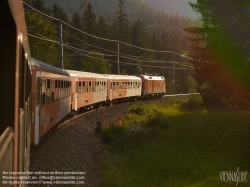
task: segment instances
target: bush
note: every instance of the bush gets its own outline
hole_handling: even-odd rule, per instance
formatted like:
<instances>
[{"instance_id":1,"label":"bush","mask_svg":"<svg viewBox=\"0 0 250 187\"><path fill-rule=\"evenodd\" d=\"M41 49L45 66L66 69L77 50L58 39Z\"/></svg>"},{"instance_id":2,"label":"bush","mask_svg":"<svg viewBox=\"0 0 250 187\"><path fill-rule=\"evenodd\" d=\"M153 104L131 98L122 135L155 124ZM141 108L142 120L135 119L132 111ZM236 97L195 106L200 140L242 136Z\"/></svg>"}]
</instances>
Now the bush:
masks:
<instances>
[{"instance_id":1,"label":"bush","mask_svg":"<svg viewBox=\"0 0 250 187\"><path fill-rule=\"evenodd\" d=\"M198 110L203 110L205 106L203 102L202 98L199 94L199 96L193 96L187 100L187 101L182 104L182 105L185 110L192 110L190 111Z\"/></svg>"},{"instance_id":2,"label":"bush","mask_svg":"<svg viewBox=\"0 0 250 187\"><path fill-rule=\"evenodd\" d=\"M111 125L103 130L102 135L102 141L106 144L111 144L115 146L119 146L120 143L126 139L127 139L128 136L127 129L121 126L112 124L113 125Z\"/></svg>"},{"instance_id":3,"label":"bush","mask_svg":"<svg viewBox=\"0 0 250 187\"><path fill-rule=\"evenodd\" d=\"M142 115L146 113L147 112L145 108L146 107L144 107L140 105L133 105L135 106L131 106L129 109L131 113L134 113L138 115Z\"/></svg>"}]
</instances>

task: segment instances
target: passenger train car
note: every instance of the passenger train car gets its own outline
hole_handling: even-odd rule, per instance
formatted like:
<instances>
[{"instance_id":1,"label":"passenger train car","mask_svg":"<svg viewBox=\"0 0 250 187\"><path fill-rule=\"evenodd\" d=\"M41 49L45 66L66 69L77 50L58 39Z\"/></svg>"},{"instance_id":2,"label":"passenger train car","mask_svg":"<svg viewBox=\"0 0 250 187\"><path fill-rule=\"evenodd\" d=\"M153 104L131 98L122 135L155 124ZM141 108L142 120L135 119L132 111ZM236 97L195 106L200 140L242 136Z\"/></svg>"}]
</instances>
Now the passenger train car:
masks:
<instances>
[{"instance_id":1,"label":"passenger train car","mask_svg":"<svg viewBox=\"0 0 250 187\"><path fill-rule=\"evenodd\" d=\"M0 21L1 25L0 34L0 64L1 62L0 75L1 86L0 125L0 184L2 187L3 181L3 171L24 172L29 170L30 137L30 119L31 85L31 73L28 64L30 55L24 14L23 5L21 0L0 0ZM22 181L22 175L18 175L21 179L17 180ZM8 186L13 186L9 184Z\"/></svg>"},{"instance_id":2,"label":"passenger train car","mask_svg":"<svg viewBox=\"0 0 250 187\"><path fill-rule=\"evenodd\" d=\"M40 138L62 119L70 113L71 99L71 84L70 75L64 70L55 67L35 59L31 57L29 64L31 68L32 76L32 107L31 138L31 143L38 144Z\"/></svg>"},{"instance_id":3,"label":"passenger train car","mask_svg":"<svg viewBox=\"0 0 250 187\"><path fill-rule=\"evenodd\" d=\"M136 100L136 98L139 98L141 94L141 80L140 78L136 76L122 75L110 75L106 74L105 76L107 77L107 101L110 105L111 104L118 101L123 101L131 99Z\"/></svg>"},{"instance_id":4,"label":"passenger train car","mask_svg":"<svg viewBox=\"0 0 250 187\"><path fill-rule=\"evenodd\" d=\"M71 109L72 113L78 112L81 108L86 110L94 108L96 108L105 104L106 103L107 93L107 89L106 87L107 83L107 79L104 75L95 73L83 72L78 71L66 70L66 72L70 74L72 87L71 92Z\"/></svg>"},{"instance_id":5,"label":"passenger train car","mask_svg":"<svg viewBox=\"0 0 250 187\"><path fill-rule=\"evenodd\" d=\"M26 186L21 184L22 179L29 170L30 144L37 145L42 137L53 127L70 114L77 112L82 109L88 110L121 101L135 100L141 97L161 97L165 92L165 81L164 77L158 76L143 75L135 76L101 74L60 69L30 57L27 33L23 7L21 0L1 0L0 5L1 9L0 14L1 27L0 34L0 39L1 43L0 48L1 55L0 56L1 67L0 69L1 93L0 118L1 122L0 129L0 185L3 181L3 171L10 172L23 172L24 175L18 175L19 178L14 180L17 182L14 186Z\"/></svg>"}]
</instances>

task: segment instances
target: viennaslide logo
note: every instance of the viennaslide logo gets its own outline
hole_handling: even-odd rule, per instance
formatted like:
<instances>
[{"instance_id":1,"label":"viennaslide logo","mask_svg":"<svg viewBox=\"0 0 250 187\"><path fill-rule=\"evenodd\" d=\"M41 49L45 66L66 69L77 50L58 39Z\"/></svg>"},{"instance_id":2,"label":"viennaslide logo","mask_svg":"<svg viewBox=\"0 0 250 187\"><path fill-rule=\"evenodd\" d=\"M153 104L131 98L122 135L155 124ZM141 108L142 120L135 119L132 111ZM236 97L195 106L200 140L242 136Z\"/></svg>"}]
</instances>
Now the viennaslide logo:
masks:
<instances>
[{"instance_id":1,"label":"viennaslide logo","mask_svg":"<svg viewBox=\"0 0 250 187\"><path fill-rule=\"evenodd\" d=\"M239 166L236 171L222 171L218 173L220 173L220 177L221 181L226 182L236 182L236 186L239 184L237 183L243 182L247 182L247 176L248 172L246 171L240 171L240 170Z\"/></svg>"}]
</instances>

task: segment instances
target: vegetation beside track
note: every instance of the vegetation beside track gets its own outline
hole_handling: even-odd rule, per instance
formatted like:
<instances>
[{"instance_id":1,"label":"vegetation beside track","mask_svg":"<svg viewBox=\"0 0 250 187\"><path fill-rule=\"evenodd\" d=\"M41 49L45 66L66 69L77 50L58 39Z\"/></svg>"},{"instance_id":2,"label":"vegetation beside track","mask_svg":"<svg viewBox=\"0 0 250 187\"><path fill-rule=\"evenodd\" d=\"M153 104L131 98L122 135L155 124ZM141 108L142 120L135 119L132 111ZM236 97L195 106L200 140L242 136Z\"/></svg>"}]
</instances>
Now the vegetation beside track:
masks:
<instances>
[{"instance_id":1,"label":"vegetation beside track","mask_svg":"<svg viewBox=\"0 0 250 187\"><path fill-rule=\"evenodd\" d=\"M102 159L99 167L103 174L101 182L102 186L114 187L134 187L147 186L149 187L168 186L235 186L237 182L223 182L220 178L220 172L224 171L231 172L242 171L248 171L246 182L240 182L239 186L247 186L250 181L250 151L249 147L250 141L250 112L247 111L234 113L232 112L209 112L205 109L200 96L194 96L188 99L178 98L162 99L146 105L135 105L130 108L130 113L121 118L117 124L113 124L103 130L102 135L102 139L107 150L105 155Z\"/></svg>"}]
</instances>

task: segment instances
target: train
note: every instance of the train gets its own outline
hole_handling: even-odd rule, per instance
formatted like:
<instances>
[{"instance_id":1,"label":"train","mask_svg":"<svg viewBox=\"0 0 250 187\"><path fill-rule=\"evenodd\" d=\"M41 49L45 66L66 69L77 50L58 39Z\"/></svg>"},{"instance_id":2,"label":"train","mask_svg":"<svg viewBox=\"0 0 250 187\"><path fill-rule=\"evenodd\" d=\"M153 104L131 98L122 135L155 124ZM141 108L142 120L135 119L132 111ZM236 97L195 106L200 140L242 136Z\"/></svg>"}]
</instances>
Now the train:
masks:
<instances>
[{"instance_id":1,"label":"train","mask_svg":"<svg viewBox=\"0 0 250 187\"><path fill-rule=\"evenodd\" d=\"M1 49L0 61L2 65L0 69L1 83L1 106L0 145L0 184L4 184L7 186L25 186L22 182L29 173L30 155L31 145L38 145L46 133L52 128L68 117L80 113L78 111L96 109L103 106L109 106L117 102L132 101L142 98L161 97L165 94L166 90L165 79L163 76L150 75L123 75L101 74L95 73L61 69L31 57L25 20L23 5L21 0L1 0L1 8L0 17L2 25L1 34ZM14 184L5 184L3 178L5 172L14 172L14 176L17 177Z\"/></svg>"}]
</instances>

